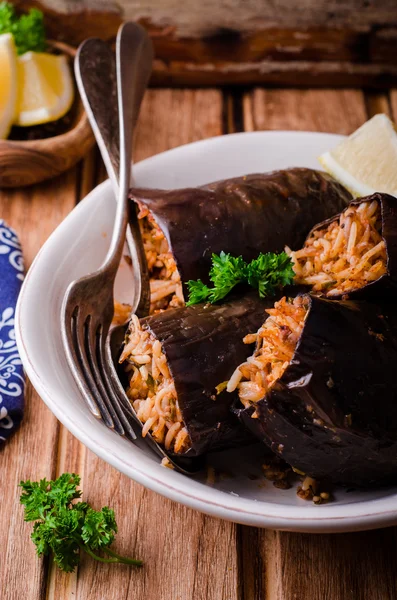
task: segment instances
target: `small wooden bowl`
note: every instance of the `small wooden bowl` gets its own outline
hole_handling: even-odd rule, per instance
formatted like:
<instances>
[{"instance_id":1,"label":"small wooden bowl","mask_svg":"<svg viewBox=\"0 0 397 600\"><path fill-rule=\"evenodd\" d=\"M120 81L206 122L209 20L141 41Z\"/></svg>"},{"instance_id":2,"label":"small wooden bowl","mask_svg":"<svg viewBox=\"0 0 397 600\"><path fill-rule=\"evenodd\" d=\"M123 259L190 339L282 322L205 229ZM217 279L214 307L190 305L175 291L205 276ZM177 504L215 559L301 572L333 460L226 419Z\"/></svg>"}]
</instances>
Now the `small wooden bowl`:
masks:
<instances>
[{"instance_id":1,"label":"small wooden bowl","mask_svg":"<svg viewBox=\"0 0 397 600\"><path fill-rule=\"evenodd\" d=\"M10 188L31 185L56 176L70 168L86 155L88 151L93 145L95 140L87 117L77 90L75 88L75 97L73 105L68 114L66 130L57 135L57 126L54 121L55 136L24 141L12 139L0 140L0 188ZM50 47L69 56L71 63L76 53L74 48L59 42L51 42ZM65 120L62 124L65 128ZM43 125L43 129L47 126Z\"/></svg>"}]
</instances>

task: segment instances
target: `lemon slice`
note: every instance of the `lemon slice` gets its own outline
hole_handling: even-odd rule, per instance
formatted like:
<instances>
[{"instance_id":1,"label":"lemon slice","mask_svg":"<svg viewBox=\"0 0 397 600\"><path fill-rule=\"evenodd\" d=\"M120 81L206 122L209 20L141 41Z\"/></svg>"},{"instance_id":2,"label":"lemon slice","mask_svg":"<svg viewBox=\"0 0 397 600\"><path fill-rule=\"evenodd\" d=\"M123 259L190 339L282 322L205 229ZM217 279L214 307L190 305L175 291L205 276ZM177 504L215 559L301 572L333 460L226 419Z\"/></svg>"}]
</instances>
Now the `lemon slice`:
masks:
<instances>
[{"instance_id":1,"label":"lemon slice","mask_svg":"<svg viewBox=\"0 0 397 600\"><path fill-rule=\"evenodd\" d=\"M17 113L15 123L20 126L28 126L41 124L59 119L69 110L72 104L74 95L73 83L66 57L62 55L58 56L45 53L28 52L17 58L18 70L18 90Z\"/></svg>"},{"instance_id":2,"label":"lemon slice","mask_svg":"<svg viewBox=\"0 0 397 600\"><path fill-rule=\"evenodd\" d=\"M377 114L331 151L320 156L319 160L325 170L333 176L356 196L365 196L377 192L384 192L397 196L397 134L394 124L386 114Z\"/></svg>"},{"instance_id":3,"label":"lemon slice","mask_svg":"<svg viewBox=\"0 0 397 600\"><path fill-rule=\"evenodd\" d=\"M12 34L4 34L0 36L0 140L7 137L14 119L15 113L15 108L17 96L17 60L15 46Z\"/></svg>"}]
</instances>

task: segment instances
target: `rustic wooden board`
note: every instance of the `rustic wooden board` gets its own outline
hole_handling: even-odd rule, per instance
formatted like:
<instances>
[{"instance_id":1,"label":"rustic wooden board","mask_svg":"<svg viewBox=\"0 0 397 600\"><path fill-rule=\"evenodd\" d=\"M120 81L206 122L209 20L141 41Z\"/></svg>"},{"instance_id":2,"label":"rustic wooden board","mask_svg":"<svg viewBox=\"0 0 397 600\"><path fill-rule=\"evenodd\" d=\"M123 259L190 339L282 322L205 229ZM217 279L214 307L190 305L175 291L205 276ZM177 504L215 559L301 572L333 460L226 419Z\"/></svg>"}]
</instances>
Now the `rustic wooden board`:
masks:
<instances>
[{"instance_id":1,"label":"rustic wooden board","mask_svg":"<svg viewBox=\"0 0 397 600\"><path fill-rule=\"evenodd\" d=\"M395 566L397 562L396 528L370 532L333 535L308 535L259 530L241 526L241 552L244 557L242 573L243 589L243 599L290 600L314 599L343 600L383 600L397 598L397 582L395 576ZM389 96L370 94L366 99L362 92L349 90L339 91L321 90L256 90L244 97L244 116L247 129L296 129L326 131L344 134L350 134L370 116L381 111L389 112ZM397 110L396 94L393 94L393 103Z\"/></svg>"},{"instance_id":2,"label":"rustic wooden board","mask_svg":"<svg viewBox=\"0 0 397 600\"><path fill-rule=\"evenodd\" d=\"M29 383L26 388L26 408L25 417L21 428L0 453L1 473L0 510L0 597L5 600L18 600L23 597L36 600L44 598L46 579L46 563L37 559L29 540L31 525L23 522L23 509L19 505L19 494L18 483L22 479L49 477L55 475L56 463L56 452L59 427L59 423L37 395ZM76 168L52 181L35 187L22 190L0 192L0 216L18 232L22 243L26 266L29 267L34 257L49 235L75 205L76 183Z\"/></svg>"},{"instance_id":3,"label":"rustic wooden board","mask_svg":"<svg viewBox=\"0 0 397 600\"><path fill-rule=\"evenodd\" d=\"M290 600L370 600L391 600L397 597L397 588L395 576L396 552L396 529L388 529L362 533L321 535L297 534L257 530L244 527L243 538L243 551L247 567L243 572L244 592L243 599Z\"/></svg>"},{"instance_id":4,"label":"rustic wooden board","mask_svg":"<svg viewBox=\"0 0 397 600\"><path fill-rule=\"evenodd\" d=\"M249 86L260 84L274 86L332 87L336 88L353 87L367 87L383 89L395 85L397 81L397 68L394 64L372 63L361 63L355 64L348 61L278 61L266 60L247 62L234 62L214 61L206 63L201 63L156 59L153 64L152 85L167 87L178 86L228 86L232 85ZM395 53L394 44L388 55Z\"/></svg>"},{"instance_id":5,"label":"rustic wooden board","mask_svg":"<svg viewBox=\"0 0 397 600\"><path fill-rule=\"evenodd\" d=\"M204 138L222 134L222 94L217 90L166 90L149 90L144 102L136 134L134 160L138 161L164 150Z\"/></svg>"},{"instance_id":6,"label":"rustic wooden board","mask_svg":"<svg viewBox=\"0 0 397 600\"><path fill-rule=\"evenodd\" d=\"M72 107L65 117L54 124L46 125L54 127L52 137L46 137L39 139L20 140L13 137L13 129L11 129L10 139L0 140L0 188L7 187L13 188L35 184L55 177L68 170L86 156L95 143L95 139L81 100L76 90ZM52 47L68 56L71 68L75 54L75 49L67 44L59 42L52 42ZM36 131L38 138L41 134Z\"/></svg>"},{"instance_id":7,"label":"rustic wooden board","mask_svg":"<svg viewBox=\"0 0 397 600\"><path fill-rule=\"evenodd\" d=\"M119 0L115 2L110 0L36 0L13 0L22 10L34 5L43 7L63 17L66 21L74 16L86 13L86 27L95 26L96 15L108 12L111 19L123 12L125 18L136 20L147 20L157 27L175 30L180 38L207 38L221 32L244 32L259 31L276 27L287 28L295 28L328 27L335 37L341 34L342 27L363 28L389 26L397 21L397 7L394 0L379 0L375 3L363 0L346 0L342 3L338 0L308 0L294 3L289 0L231 0L215 3L211 0L203 0L199 3L194 0L185 0L181 3L170 0ZM106 18L102 17L102 23L105 28Z\"/></svg>"},{"instance_id":8,"label":"rustic wooden board","mask_svg":"<svg viewBox=\"0 0 397 600\"><path fill-rule=\"evenodd\" d=\"M362 92L351 90L273 90L257 89L252 93L244 95L244 121L246 130L285 129L331 132L343 134L351 133L366 120L367 116L364 98Z\"/></svg>"},{"instance_id":9,"label":"rustic wooden board","mask_svg":"<svg viewBox=\"0 0 397 600\"><path fill-rule=\"evenodd\" d=\"M66 0L13 0L13 3L21 13L35 7L45 12L46 24L46 30L50 38L66 42L72 45L77 45L89 37L99 37L106 40L114 38L122 21L122 12L118 4L109 0Z\"/></svg>"},{"instance_id":10,"label":"rustic wooden board","mask_svg":"<svg viewBox=\"0 0 397 600\"><path fill-rule=\"evenodd\" d=\"M364 0L333 1L263 0L231 0L224 2L186 0L179 2L172 0L120 0L121 11L116 3L102 0L15 0L15 4L23 11L34 5L45 10L48 34L56 38L78 45L84 38L97 36L113 40L122 18L136 20L146 27L153 41L157 59L154 63L153 84L164 86L187 85L205 85L209 86L269 83L274 85L345 86L363 86L384 87L397 83L397 68L395 62L397 47L397 6L394 0L379 0L375 3Z\"/></svg>"}]
</instances>

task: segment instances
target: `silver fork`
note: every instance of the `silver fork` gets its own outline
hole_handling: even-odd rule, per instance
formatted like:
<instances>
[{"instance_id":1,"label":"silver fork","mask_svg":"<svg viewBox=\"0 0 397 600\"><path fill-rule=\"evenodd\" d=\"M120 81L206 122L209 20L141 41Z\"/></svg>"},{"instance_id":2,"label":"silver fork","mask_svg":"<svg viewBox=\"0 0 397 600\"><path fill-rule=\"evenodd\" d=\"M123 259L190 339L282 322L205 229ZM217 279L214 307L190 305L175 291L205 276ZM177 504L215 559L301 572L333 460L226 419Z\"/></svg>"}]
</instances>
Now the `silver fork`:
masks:
<instances>
[{"instance_id":1,"label":"silver fork","mask_svg":"<svg viewBox=\"0 0 397 600\"><path fill-rule=\"evenodd\" d=\"M91 38L81 44L77 52L75 60L75 75L79 91L99 148L116 197L118 193L118 181L120 161L119 140L119 119L117 101L116 63L115 57L108 44L99 39ZM130 221L127 231L126 239L129 253L132 263L134 278L134 284L129 302L133 311L140 317L149 314L150 298L149 278L145 254L138 223L136 207L130 203ZM153 56L150 40L147 37L144 62L142 65L142 58L135 55L129 57L133 74L134 62L140 60L138 76L138 81L132 82L135 87L134 126L138 116L139 109L146 86ZM138 25L130 25L135 29L141 29Z\"/></svg>"},{"instance_id":2,"label":"silver fork","mask_svg":"<svg viewBox=\"0 0 397 600\"><path fill-rule=\"evenodd\" d=\"M82 44L77 53L75 63L75 71L78 87L82 98L109 176L116 193L118 186L117 176L119 169L118 114L116 100L117 92L114 56L108 45L100 40L92 38ZM150 302L150 291L148 270L142 240L140 234L135 206L130 204L130 221L131 229L127 227L127 244L133 264L133 271L136 276L130 302L132 311L140 317L148 315ZM142 424L128 398L121 382L122 372L118 361L128 325L129 317L124 325L111 325L106 341L105 349L106 353L105 359L107 375L118 397L118 402L112 401L127 418L131 416L141 431ZM154 451L162 458L166 457L178 471L189 474L196 472L202 467L202 461L171 457L159 443L148 433L144 439Z\"/></svg>"},{"instance_id":3,"label":"silver fork","mask_svg":"<svg viewBox=\"0 0 397 600\"><path fill-rule=\"evenodd\" d=\"M69 366L80 391L93 414L98 418L102 418L106 426L135 440L136 436L130 422L131 411L126 411L123 399L112 382L112 378L105 352L105 343L114 313L114 301L113 292L114 282L122 255L128 222L128 193L131 169L132 133L138 115L140 103L151 71L152 57L152 49L150 41L144 29L134 23L126 23L119 28L116 44L116 71L119 119L120 155L119 188L114 228L109 250L103 264L97 271L71 283L66 292L62 307L61 327L63 342ZM133 269L140 295L141 285L139 269ZM112 178L114 182L117 165L111 165ZM131 258L138 260L136 252Z\"/></svg>"}]
</instances>

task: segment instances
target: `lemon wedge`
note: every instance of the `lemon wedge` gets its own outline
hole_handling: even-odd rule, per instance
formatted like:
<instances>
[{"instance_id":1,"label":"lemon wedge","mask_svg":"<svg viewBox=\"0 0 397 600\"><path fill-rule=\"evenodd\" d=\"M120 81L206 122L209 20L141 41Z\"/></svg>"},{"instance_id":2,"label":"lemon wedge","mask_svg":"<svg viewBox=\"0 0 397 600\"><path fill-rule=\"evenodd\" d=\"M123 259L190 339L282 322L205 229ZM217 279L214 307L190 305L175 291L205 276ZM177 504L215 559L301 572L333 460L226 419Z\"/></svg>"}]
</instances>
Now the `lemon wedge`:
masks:
<instances>
[{"instance_id":1,"label":"lemon wedge","mask_svg":"<svg viewBox=\"0 0 397 600\"><path fill-rule=\"evenodd\" d=\"M15 108L17 96L17 62L16 51L13 36L10 34L2 34L0 37L0 139L5 139L8 135L15 116Z\"/></svg>"},{"instance_id":2,"label":"lemon wedge","mask_svg":"<svg viewBox=\"0 0 397 600\"><path fill-rule=\"evenodd\" d=\"M384 192L397 196L397 134L395 126L386 114L377 114L364 124L335 148L319 157L320 162L326 171L346 187L354 196L365 196L377 192Z\"/></svg>"},{"instance_id":3,"label":"lemon wedge","mask_svg":"<svg viewBox=\"0 0 397 600\"><path fill-rule=\"evenodd\" d=\"M66 57L62 55L58 56L45 53L28 52L17 58L18 76L18 90L17 111L15 123L20 126L28 126L46 123L61 118L71 107L74 96L73 82Z\"/></svg>"}]
</instances>

